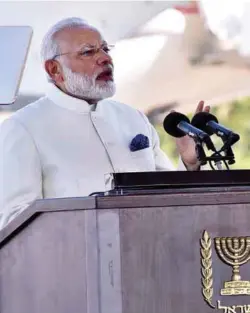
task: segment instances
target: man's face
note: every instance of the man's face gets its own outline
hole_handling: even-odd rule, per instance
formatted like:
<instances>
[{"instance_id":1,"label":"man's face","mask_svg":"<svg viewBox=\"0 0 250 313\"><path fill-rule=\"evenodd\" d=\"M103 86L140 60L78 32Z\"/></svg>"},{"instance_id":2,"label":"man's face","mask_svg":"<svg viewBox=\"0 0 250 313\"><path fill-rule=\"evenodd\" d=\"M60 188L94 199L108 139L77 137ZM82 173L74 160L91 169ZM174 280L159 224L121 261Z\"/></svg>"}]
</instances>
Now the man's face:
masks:
<instances>
[{"instance_id":1,"label":"man's face","mask_svg":"<svg viewBox=\"0 0 250 313\"><path fill-rule=\"evenodd\" d=\"M99 100L113 96L115 90L115 86L113 78L113 64L109 52L108 46L98 31L90 28L86 28L74 27L76 28L66 29L58 33L55 39L56 39L60 47L60 54L56 59L59 71L61 75L61 84L67 92L77 97L92 100Z\"/></svg>"}]
</instances>

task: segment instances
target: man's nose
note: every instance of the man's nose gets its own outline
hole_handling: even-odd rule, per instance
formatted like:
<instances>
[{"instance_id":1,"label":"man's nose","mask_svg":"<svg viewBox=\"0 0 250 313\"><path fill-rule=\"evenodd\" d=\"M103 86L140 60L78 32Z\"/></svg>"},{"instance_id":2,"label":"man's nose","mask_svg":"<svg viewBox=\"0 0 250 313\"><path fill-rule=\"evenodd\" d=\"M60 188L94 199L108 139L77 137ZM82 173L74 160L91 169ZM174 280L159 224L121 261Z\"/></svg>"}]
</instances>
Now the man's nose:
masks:
<instances>
[{"instance_id":1,"label":"man's nose","mask_svg":"<svg viewBox=\"0 0 250 313\"><path fill-rule=\"evenodd\" d=\"M100 65L113 64L112 59L110 55L104 51L101 51L98 56L97 59L97 64Z\"/></svg>"}]
</instances>

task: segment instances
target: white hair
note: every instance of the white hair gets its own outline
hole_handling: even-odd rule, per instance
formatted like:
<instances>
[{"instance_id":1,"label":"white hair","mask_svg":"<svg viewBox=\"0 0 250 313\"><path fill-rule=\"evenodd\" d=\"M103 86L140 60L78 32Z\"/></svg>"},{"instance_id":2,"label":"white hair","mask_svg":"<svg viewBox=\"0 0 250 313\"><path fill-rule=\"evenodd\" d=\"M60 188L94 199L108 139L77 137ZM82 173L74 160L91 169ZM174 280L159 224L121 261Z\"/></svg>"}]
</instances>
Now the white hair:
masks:
<instances>
[{"instance_id":1,"label":"white hair","mask_svg":"<svg viewBox=\"0 0 250 313\"><path fill-rule=\"evenodd\" d=\"M94 29L94 27L89 24L83 19L75 17L71 17L71 18L64 19L60 21L51 27L46 34L43 39L41 47L41 59L43 63L43 64L48 60L52 59L55 55L60 54L60 47L58 43L55 39L55 36L58 32L68 28L82 27L86 27Z\"/></svg>"},{"instance_id":2,"label":"white hair","mask_svg":"<svg viewBox=\"0 0 250 313\"><path fill-rule=\"evenodd\" d=\"M65 85L67 92L79 98L96 100L100 100L111 97L114 95L116 89L115 85L113 81L109 81L104 84L96 84L96 76L94 75L91 77L85 74L71 72L73 71L70 68L63 64L63 70L65 78Z\"/></svg>"}]
</instances>

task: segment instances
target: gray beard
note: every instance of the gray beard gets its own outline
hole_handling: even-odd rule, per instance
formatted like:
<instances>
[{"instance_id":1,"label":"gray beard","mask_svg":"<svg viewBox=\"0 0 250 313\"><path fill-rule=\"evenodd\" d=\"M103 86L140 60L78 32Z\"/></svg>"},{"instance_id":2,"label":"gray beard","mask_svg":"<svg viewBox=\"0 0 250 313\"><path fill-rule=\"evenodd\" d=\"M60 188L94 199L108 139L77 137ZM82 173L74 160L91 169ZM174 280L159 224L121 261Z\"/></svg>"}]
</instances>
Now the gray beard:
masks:
<instances>
[{"instance_id":1,"label":"gray beard","mask_svg":"<svg viewBox=\"0 0 250 313\"><path fill-rule=\"evenodd\" d=\"M65 87L68 92L73 95L79 98L94 100L100 100L111 97L115 94L115 85L113 81L108 81L102 86L96 84L95 77L91 77L85 74L73 73L71 69L63 65L63 69L65 80Z\"/></svg>"}]
</instances>

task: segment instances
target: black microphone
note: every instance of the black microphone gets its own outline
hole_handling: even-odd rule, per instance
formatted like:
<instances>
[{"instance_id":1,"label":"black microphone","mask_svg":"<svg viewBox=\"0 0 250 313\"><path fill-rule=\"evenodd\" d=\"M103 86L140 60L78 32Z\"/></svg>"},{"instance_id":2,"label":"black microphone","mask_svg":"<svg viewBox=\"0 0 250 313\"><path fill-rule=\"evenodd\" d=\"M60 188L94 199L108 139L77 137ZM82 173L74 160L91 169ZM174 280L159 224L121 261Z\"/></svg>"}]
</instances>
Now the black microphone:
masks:
<instances>
[{"instance_id":1,"label":"black microphone","mask_svg":"<svg viewBox=\"0 0 250 313\"><path fill-rule=\"evenodd\" d=\"M210 113L206 112L198 112L193 118L191 122L192 125L202 130L208 134L210 135L215 134L220 137L221 137L224 142L230 140L230 145L232 145L237 142L240 138L240 136L227 128L219 124L219 123L216 117Z\"/></svg>"},{"instance_id":2,"label":"black microphone","mask_svg":"<svg viewBox=\"0 0 250 313\"><path fill-rule=\"evenodd\" d=\"M221 138L224 143L224 145L220 151L224 151L226 156L229 157L229 164L233 164L235 163L233 150L232 150L231 146L237 142L240 138L240 136L227 128L219 124L219 123L216 117L210 113L206 112L198 112L193 118L191 123L196 127L198 127L205 131L210 135L215 134Z\"/></svg>"},{"instance_id":3,"label":"black microphone","mask_svg":"<svg viewBox=\"0 0 250 313\"><path fill-rule=\"evenodd\" d=\"M208 134L205 132L201 130L190 124L190 120L184 115L180 113L176 112L172 112L165 117L163 124L165 131L169 134L174 137L182 137L186 135L190 136L191 137L197 142L205 142L207 146L208 149L211 150L216 151L214 146Z\"/></svg>"}]
</instances>

